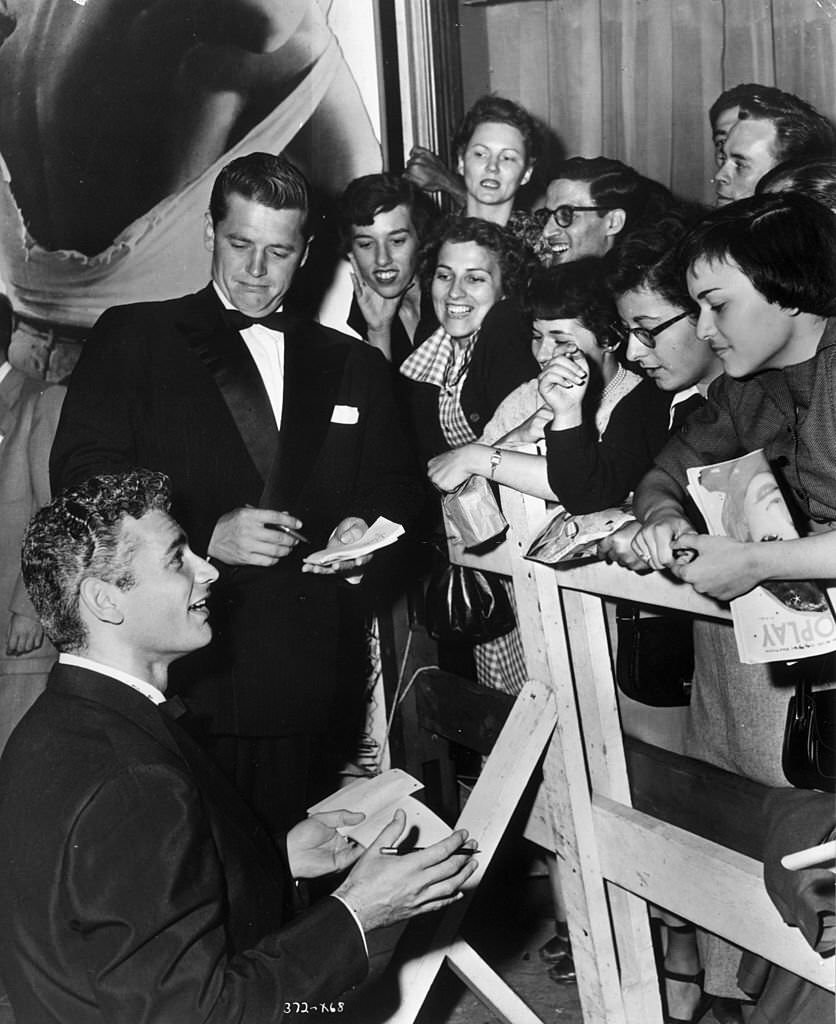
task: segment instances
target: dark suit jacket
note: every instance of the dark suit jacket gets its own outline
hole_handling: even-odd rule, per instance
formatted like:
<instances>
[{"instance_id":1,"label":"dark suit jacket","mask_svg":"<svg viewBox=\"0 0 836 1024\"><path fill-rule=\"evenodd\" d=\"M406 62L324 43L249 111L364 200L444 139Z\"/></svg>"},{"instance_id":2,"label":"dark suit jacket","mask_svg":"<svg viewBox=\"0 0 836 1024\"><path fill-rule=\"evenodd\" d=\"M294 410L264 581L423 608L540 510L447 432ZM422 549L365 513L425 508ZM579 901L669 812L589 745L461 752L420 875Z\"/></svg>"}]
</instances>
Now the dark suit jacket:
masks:
<instances>
[{"instance_id":1,"label":"dark suit jacket","mask_svg":"<svg viewBox=\"0 0 836 1024\"><path fill-rule=\"evenodd\" d=\"M97 473L142 466L164 471L173 479L174 515L185 526L194 550L205 553L217 519L237 507L262 504L297 515L314 547L323 546L335 524L354 514L371 523L379 514L409 527L422 502L418 472L406 446L392 394L389 367L378 351L317 324L305 323L285 331L284 408L277 455L258 468L220 389L234 391L258 443L275 427L263 385L241 335L223 322L221 305L211 285L199 293L164 302L119 307L106 311L94 328L71 380L51 458L52 487L63 487ZM239 567L223 573L212 608L215 639L209 650L176 664L175 686L188 677L195 709L209 716L212 731L244 735L285 735L321 731L327 719L337 676L340 603L355 600L334 578L300 573L300 560L306 549L298 550L273 568ZM351 417L356 409L357 423L334 421ZM266 477L273 479L264 497Z\"/></svg>"},{"instance_id":2,"label":"dark suit jacket","mask_svg":"<svg viewBox=\"0 0 836 1024\"><path fill-rule=\"evenodd\" d=\"M177 724L142 695L108 676L58 664L42 694L12 736L0 762L0 971L19 1022L170 1024L249 1022L259 1024L280 1019L284 1002L330 1000L365 976L366 960L360 931L341 902L328 898L279 931L289 881L286 866L231 788Z\"/></svg>"}]
</instances>

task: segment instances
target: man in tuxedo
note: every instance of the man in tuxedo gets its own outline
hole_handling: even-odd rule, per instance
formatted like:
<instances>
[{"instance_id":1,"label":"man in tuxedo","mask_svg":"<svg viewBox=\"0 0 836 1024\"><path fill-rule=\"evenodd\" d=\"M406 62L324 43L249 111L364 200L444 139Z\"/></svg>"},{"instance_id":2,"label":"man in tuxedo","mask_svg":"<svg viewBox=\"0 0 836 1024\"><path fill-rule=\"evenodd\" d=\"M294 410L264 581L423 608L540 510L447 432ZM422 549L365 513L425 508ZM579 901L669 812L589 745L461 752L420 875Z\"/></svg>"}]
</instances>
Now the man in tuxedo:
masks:
<instances>
[{"instance_id":1,"label":"man in tuxedo","mask_svg":"<svg viewBox=\"0 0 836 1024\"><path fill-rule=\"evenodd\" d=\"M161 472L140 471L95 477L61 495L35 515L24 539L22 572L31 600L60 656L45 689L14 732L0 761L0 967L18 1021L112 1022L259 1023L283 1019L295 1003L314 1005L333 1000L367 973L365 932L450 903L475 867L466 833L459 831L420 852L385 857L378 848L397 844L406 825L400 810L364 854L336 829L361 821L363 815L344 811L312 816L289 831L277 849L232 788L177 720L182 703L165 699L168 664L211 639L207 598L219 571L192 551L181 527L170 516L169 482ZM285 924L294 878L319 877L354 865L334 893Z\"/></svg>"},{"instance_id":2,"label":"man in tuxedo","mask_svg":"<svg viewBox=\"0 0 836 1024\"><path fill-rule=\"evenodd\" d=\"M371 347L313 323L300 322L278 312L308 249L309 194L305 178L284 158L256 152L227 164L215 182L205 225L205 245L212 255L210 284L200 292L172 300L111 308L97 322L71 380L51 459L52 483L57 490L97 474L144 466L166 472L172 480L174 511L196 551L207 554L222 574L213 603L214 640L209 649L178 664L174 681L203 723L216 757L269 826L277 832L299 818L310 802L334 787L339 756L335 719L348 717L338 691L362 692L359 592L374 590L375 565L369 567L361 588L351 588L341 576L363 574L365 563L313 570L301 558L331 540L351 542L379 515L407 526L420 510L421 486L401 429L385 359Z\"/></svg>"}]
</instances>

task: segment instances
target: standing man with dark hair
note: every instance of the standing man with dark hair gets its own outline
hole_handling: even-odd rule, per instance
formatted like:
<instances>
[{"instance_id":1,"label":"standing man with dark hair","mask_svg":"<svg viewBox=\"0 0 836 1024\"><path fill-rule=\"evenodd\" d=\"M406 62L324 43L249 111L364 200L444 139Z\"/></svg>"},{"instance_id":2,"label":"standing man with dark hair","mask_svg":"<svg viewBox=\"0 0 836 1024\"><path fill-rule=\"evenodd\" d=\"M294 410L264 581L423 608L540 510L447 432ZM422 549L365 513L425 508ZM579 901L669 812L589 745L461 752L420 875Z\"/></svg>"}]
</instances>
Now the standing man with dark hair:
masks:
<instances>
[{"instance_id":1,"label":"standing man with dark hair","mask_svg":"<svg viewBox=\"0 0 836 1024\"><path fill-rule=\"evenodd\" d=\"M219 571L191 550L184 532L169 513L169 482L162 473L140 470L95 477L59 496L32 519L23 546L23 576L38 614L61 655L44 691L15 732L0 763L0 967L18 1021L198 1024L266 1024L333 999L366 976L365 932L449 904L476 866L466 832L458 831L420 852L400 857L380 855L379 847L397 844L406 822L400 810L364 854L337 830L362 820L362 815L343 810L310 816L281 837L279 854L232 788L178 722L183 706L165 699L169 664L210 641L207 598ZM337 890L289 923L292 878L316 878L352 867Z\"/></svg>"},{"instance_id":2,"label":"standing man with dark hair","mask_svg":"<svg viewBox=\"0 0 836 1024\"><path fill-rule=\"evenodd\" d=\"M809 104L795 95L772 88L750 86L751 93L745 94L741 85L737 106L737 118L728 128L722 147L722 157L715 177L716 205L721 206L753 195L757 183L764 174L779 164L790 160L832 158L836 152L836 132L830 121Z\"/></svg>"},{"instance_id":3,"label":"standing man with dark hair","mask_svg":"<svg viewBox=\"0 0 836 1024\"><path fill-rule=\"evenodd\" d=\"M543 224L542 236L550 255L543 261L550 265L568 263L588 256L603 257L616 245L619 236L641 223L654 221L673 205L674 200L669 190L659 183L645 177L620 161L604 157L590 158L572 157L559 164L546 190L546 207L538 212Z\"/></svg>"},{"instance_id":4,"label":"standing man with dark hair","mask_svg":"<svg viewBox=\"0 0 836 1024\"><path fill-rule=\"evenodd\" d=\"M309 200L306 179L284 158L256 152L226 165L216 181L205 226L206 246L212 256L212 282L200 292L169 301L112 308L99 319L73 376L52 456L53 483L64 487L95 474L144 465L166 472L172 480L174 510L196 551L207 554L222 572L214 604L216 636L208 650L179 664L176 678L211 737L212 751L274 832L299 818L311 801L333 787L343 755L333 738L337 691L351 686L353 671L361 693L364 665L347 664L349 652L361 647L351 629L357 593L338 576L362 573L368 560L322 571L302 565L302 556L332 540L351 542L380 515L407 526L420 509L421 488L408 454L392 394L389 369L378 351L319 325L291 320L280 313L283 300L307 253Z\"/></svg>"}]
</instances>

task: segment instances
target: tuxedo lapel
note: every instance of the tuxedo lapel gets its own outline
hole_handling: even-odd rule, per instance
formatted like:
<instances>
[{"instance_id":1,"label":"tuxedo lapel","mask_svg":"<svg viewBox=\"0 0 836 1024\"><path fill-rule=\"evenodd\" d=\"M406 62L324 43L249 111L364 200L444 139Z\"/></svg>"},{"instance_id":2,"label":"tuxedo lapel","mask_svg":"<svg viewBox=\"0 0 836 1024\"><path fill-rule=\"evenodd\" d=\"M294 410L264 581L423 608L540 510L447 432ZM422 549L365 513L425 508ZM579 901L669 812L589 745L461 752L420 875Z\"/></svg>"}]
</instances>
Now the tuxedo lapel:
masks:
<instances>
[{"instance_id":1,"label":"tuxedo lapel","mask_svg":"<svg viewBox=\"0 0 836 1024\"><path fill-rule=\"evenodd\" d=\"M345 345L336 345L319 336L314 325L299 324L285 333L284 393L281 438L278 454L265 491L265 506L292 511L292 507L310 473L325 440L342 381L347 351Z\"/></svg>"},{"instance_id":2,"label":"tuxedo lapel","mask_svg":"<svg viewBox=\"0 0 836 1024\"><path fill-rule=\"evenodd\" d=\"M222 306L211 285L195 296L195 301L176 325L186 342L213 377L246 447L262 479L266 480L275 457L278 440L278 432L269 398L258 370L240 333L224 323L221 313Z\"/></svg>"}]
</instances>

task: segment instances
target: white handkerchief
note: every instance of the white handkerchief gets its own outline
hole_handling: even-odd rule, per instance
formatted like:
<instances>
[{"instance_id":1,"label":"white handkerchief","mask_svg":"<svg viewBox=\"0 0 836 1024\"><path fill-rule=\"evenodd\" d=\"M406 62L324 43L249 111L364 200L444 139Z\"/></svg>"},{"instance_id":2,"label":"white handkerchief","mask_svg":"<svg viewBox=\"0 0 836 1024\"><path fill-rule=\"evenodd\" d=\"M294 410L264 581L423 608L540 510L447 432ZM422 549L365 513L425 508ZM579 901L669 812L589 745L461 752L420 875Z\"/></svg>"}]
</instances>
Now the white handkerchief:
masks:
<instances>
[{"instance_id":1,"label":"white handkerchief","mask_svg":"<svg viewBox=\"0 0 836 1024\"><path fill-rule=\"evenodd\" d=\"M359 411L357 407L342 405L335 405L332 413L331 422L351 425L357 423L359 419Z\"/></svg>"}]
</instances>

